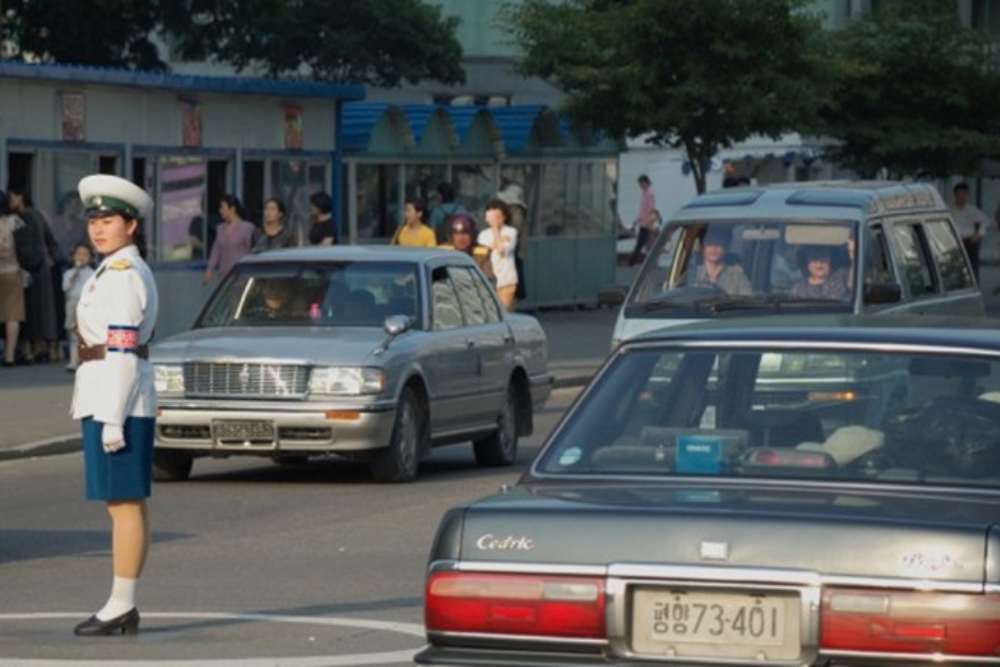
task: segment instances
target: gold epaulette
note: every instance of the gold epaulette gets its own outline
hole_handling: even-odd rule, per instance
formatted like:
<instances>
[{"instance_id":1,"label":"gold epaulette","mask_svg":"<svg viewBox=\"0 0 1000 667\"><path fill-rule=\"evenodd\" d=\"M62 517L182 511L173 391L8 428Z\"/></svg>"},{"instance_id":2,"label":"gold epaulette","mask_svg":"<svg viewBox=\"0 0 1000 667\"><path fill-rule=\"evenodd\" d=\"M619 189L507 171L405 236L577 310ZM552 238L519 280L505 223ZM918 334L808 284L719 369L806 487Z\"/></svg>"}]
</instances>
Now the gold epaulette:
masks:
<instances>
[{"instance_id":1,"label":"gold epaulette","mask_svg":"<svg viewBox=\"0 0 1000 667\"><path fill-rule=\"evenodd\" d=\"M490 253L490 249L483 246L475 246L473 250L473 256L488 256Z\"/></svg>"},{"instance_id":2,"label":"gold epaulette","mask_svg":"<svg viewBox=\"0 0 1000 667\"><path fill-rule=\"evenodd\" d=\"M115 261L109 264L109 268L115 270L125 270L131 268L133 265L131 261L123 258Z\"/></svg>"},{"instance_id":3,"label":"gold epaulette","mask_svg":"<svg viewBox=\"0 0 1000 667\"><path fill-rule=\"evenodd\" d=\"M454 245L452 244L444 243L446 244L441 244L437 246L437 248L442 249L455 249Z\"/></svg>"}]
</instances>

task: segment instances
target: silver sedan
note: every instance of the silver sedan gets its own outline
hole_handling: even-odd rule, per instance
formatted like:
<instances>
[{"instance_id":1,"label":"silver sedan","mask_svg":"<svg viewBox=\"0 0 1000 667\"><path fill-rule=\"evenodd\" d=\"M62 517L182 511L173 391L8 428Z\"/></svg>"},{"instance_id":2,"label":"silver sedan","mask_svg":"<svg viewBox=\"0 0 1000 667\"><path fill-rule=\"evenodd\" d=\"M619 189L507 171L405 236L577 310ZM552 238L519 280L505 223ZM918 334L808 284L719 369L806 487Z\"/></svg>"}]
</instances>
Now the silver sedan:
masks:
<instances>
[{"instance_id":1,"label":"silver sedan","mask_svg":"<svg viewBox=\"0 0 1000 667\"><path fill-rule=\"evenodd\" d=\"M472 441L477 462L485 466L510 465L515 460L519 436L531 434L534 412L546 402L551 389L545 334L536 318L503 310L490 283L468 256L453 250L393 248L335 247L276 251L247 257L234 268L210 299L191 330L156 344L152 351L159 405L153 471L157 480L186 480L196 456L256 455L284 461L331 453L368 461L373 478L381 482L406 482L416 477L420 459L435 445Z\"/></svg>"}]
</instances>

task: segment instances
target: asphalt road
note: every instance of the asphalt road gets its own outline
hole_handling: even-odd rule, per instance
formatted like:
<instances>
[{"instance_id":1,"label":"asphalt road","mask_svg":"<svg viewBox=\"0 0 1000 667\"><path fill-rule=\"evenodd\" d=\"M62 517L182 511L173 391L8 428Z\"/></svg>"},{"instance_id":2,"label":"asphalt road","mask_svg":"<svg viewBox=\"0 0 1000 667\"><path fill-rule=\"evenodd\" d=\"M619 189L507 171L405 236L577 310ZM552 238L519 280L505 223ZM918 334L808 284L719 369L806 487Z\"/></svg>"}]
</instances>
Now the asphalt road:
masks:
<instances>
[{"instance_id":1,"label":"asphalt road","mask_svg":"<svg viewBox=\"0 0 1000 667\"><path fill-rule=\"evenodd\" d=\"M427 553L440 515L449 507L492 492L515 479L579 389L559 389L536 422L536 434L522 443L517 463L510 469L479 469L467 444L438 449L423 465L417 482L405 485L371 484L364 466L333 459L297 466L279 466L262 459L199 460L190 482L157 485L150 505L155 541L139 593L142 626L138 638L74 638L71 627L104 603L110 584L108 519L101 504L81 502L81 456L77 453L0 461L0 667L53 667L59 665L133 665L154 664L230 666L407 665L412 654L422 646L422 585Z\"/></svg>"}]
</instances>

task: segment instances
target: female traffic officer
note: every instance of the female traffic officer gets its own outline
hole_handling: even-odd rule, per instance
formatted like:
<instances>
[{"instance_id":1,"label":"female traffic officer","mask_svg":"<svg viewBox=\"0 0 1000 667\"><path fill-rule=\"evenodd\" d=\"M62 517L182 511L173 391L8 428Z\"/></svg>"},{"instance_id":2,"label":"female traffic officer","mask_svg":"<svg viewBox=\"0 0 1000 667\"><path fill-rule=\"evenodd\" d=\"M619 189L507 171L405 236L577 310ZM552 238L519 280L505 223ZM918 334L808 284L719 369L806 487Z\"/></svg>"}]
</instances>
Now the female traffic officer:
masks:
<instances>
[{"instance_id":1,"label":"female traffic officer","mask_svg":"<svg viewBox=\"0 0 1000 667\"><path fill-rule=\"evenodd\" d=\"M81 179L78 189L85 206L90 242L104 260L83 287L76 313L80 365L76 374L72 413L83 424L86 499L105 501L112 521L112 554L114 579L109 600L92 616L75 627L75 634L85 636L137 633L140 617L135 602L137 585L151 541L145 499L150 495L155 411L154 373L146 352L158 313L158 296L153 274L143 259L144 243L140 226L152 211L152 200L143 190L125 179L108 175L92 175Z\"/></svg>"}]
</instances>

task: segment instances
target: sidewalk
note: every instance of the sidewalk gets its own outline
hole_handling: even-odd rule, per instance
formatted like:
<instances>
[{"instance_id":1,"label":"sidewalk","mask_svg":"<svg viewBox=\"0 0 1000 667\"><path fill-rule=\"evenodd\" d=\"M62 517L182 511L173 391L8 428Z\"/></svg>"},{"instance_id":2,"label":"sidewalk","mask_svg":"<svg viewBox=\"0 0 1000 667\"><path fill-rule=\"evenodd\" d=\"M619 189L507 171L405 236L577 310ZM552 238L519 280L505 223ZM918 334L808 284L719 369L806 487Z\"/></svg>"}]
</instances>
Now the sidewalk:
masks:
<instances>
[{"instance_id":1,"label":"sidewalk","mask_svg":"<svg viewBox=\"0 0 1000 667\"><path fill-rule=\"evenodd\" d=\"M71 452L80 449L79 424L69 416L74 374L65 370L63 364L45 364L34 366L20 366L12 369L0 368L0 460ZM586 382L607 355L616 311L610 308L587 309L545 310L536 314L546 331L549 341L550 367L557 387L580 386Z\"/></svg>"}]
</instances>

